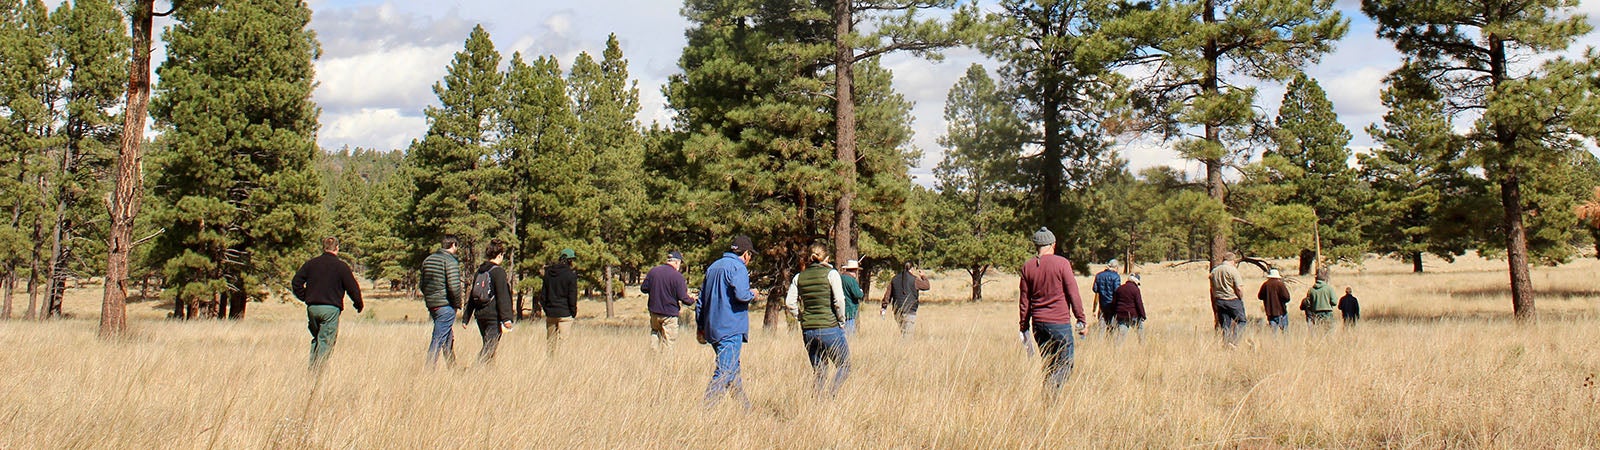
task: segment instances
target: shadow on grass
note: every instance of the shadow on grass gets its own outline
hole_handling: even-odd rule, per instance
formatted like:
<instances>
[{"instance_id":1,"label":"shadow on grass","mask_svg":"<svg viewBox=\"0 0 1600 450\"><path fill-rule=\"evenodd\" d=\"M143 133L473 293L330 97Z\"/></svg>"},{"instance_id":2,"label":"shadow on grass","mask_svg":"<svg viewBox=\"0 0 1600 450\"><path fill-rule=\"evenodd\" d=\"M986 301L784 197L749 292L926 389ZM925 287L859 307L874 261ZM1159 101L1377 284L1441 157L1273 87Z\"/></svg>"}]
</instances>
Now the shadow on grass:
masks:
<instances>
[{"instance_id":1,"label":"shadow on grass","mask_svg":"<svg viewBox=\"0 0 1600 450\"><path fill-rule=\"evenodd\" d=\"M1510 286L1482 286L1450 289L1439 289L1438 293L1447 294L1453 297L1463 299L1509 299L1511 295ZM1536 299L1555 299L1564 300L1587 299L1600 299L1600 289L1594 288L1564 287L1552 287L1535 290Z\"/></svg>"},{"instance_id":2,"label":"shadow on grass","mask_svg":"<svg viewBox=\"0 0 1600 450\"><path fill-rule=\"evenodd\" d=\"M1514 322L1515 318L1510 308L1504 311L1375 311L1363 313L1360 320L1364 322L1412 324L1436 322L1475 322L1508 323ZM1542 321L1591 320L1597 316L1594 312L1581 310L1538 311L1538 319Z\"/></svg>"}]
</instances>

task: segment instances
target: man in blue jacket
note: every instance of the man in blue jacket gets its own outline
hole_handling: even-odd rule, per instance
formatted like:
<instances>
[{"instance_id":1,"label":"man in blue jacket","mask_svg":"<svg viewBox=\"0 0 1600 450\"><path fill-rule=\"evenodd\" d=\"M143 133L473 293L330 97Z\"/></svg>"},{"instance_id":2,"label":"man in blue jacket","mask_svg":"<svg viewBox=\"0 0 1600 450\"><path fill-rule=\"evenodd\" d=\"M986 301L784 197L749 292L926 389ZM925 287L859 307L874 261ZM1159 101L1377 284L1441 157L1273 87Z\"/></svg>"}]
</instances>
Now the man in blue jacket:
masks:
<instances>
[{"instance_id":1,"label":"man in blue jacket","mask_svg":"<svg viewBox=\"0 0 1600 450\"><path fill-rule=\"evenodd\" d=\"M1095 294L1097 302L1097 309L1101 324L1109 334L1116 330L1115 310L1113 303L1116 290L1121 286L1121 279L1116 269L1116 260L1109 261L1103 271L1097 274L1092 285L1092 289Z\"/></svg>"},{"instance_id":2,"label":"man in blue jacket","mask_svg":"<svg viewBox=\"0 0 1600 450\"><path fill-rule=\"evenodd\" d=\"M705 394L706 407L714 406L725 393L731 393L747 409L751 406L743 391L739 360L740 352L749 332L748 304L756 297L756 292L750 288L750 278L747 266L753 255L753 244L748 236L740 235L735 237L728 251L706 269L705 278L700 290L700 301L695 304L697 332L697 340L710 345L716 354L716 368Z\"/></svg>"}]
</instances>

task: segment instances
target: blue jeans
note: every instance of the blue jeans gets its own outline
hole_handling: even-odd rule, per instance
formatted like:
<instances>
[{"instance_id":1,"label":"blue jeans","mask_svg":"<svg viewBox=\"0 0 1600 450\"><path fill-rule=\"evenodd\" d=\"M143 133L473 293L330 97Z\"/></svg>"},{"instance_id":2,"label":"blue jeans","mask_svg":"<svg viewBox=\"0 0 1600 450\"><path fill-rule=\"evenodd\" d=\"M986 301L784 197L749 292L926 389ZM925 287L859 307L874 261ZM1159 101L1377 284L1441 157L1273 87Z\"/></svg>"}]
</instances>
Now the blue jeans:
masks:
<instances>
[{"instance_id":1,"label":"blue jeans","mask_svg":"<svg viewBox=\"0 0 1600 450\"><path fill-rule=\"evenodd\" d=\"M803 330L803 340L815 375L814 388L819 394L825 392L830 396L836 393L848 376L850 371L849 352L844 330L840 327L808 330ZM827 384L827 370L829 363L836 365L837 369L831 388Z\"/></svg>"},{"instance_id":2,"label":"blue jeans","mask_svg":"<svg viewBox=\"0 0 1600 450\"><path fill-rule=\"evenodd\" d=\"M1271 328L1281 332L1286 330L1288 322L1287 319L1287 313L1282 315L1274 316L1268 318L1268 323Z\"/></svg>"},{"instance_id":3,"label":"blue jeans","mask_svg":"<svg viewBox=\"0 0 1600 450\"><path fill-rule=\"evenodd\" d=\"M857 329L856 325L858 319L852 318L844 321L843 328L845 335L848 337L854 336Z\"/></svg>"},{"instance_id":4,"label":"blue jeans","mask_svg":"<svg viewBox=\"0 0 1600 450\"><path fill-rule=\"evenodd\" d=\"M1220 324L1223 334L1224 343L1228 345L1236 345L1240 339L1246 320L1244 305L1242 300L1234 299L1232 300L1215 300L1215 305L1221 320Z\"/></svg>"},{"instance_id":5,"label":"blue jeans","mask_svg":"<svg viewBox=\"0 0 1600 450\"><path fill-rule=\"evenodd\" d=\"M1033 328L1035 339L1041 355L1045 361L1046 375L1044 384L1048 394L1052 394L1061 388L1070 376L1074 366L1074 330L1071 324L1034 323Z\"/></svg>"},{"instance_id":6,"label":"blue jeans","mask_svg":"<svg viewBox=\"0 0 1600 450\"><path fill-rule=\"evenodd\" d=\"M435 367L440 356L442 354L448 364L453 365L455 360L453 333L453 323L456 318L456 311L453 307L444 306L429 310L429 314L433 322L433 327L431 339L427 353L427 363L429 367Z\"/></svg>"},{"instance_id":7,"label":"blue jeans","mask_svg":"<svg viewBox=\"0 0 1600 450\"><path fill-rule=\"evenodd\" d=\"M738 334L723 337L717 340L708 342L716 354L716 368L705 394L705 405L710 408L717 403L725 393L730 393L741 402L747 410L750 406L749 402L743 390L740 372L740 354L744 338L744 334Z\"/></svg>"}]
</instances>

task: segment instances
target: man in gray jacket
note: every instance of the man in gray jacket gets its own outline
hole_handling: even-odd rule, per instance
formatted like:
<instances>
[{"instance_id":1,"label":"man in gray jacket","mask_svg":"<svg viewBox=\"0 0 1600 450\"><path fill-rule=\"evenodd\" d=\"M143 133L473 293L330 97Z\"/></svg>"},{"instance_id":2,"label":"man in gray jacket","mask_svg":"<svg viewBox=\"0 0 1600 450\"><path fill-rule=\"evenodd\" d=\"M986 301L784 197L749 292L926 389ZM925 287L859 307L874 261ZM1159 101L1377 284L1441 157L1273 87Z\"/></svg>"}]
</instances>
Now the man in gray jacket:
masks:
<instances>
[{"instance_id":1,"label":"man in gray jacket","mask_svg":"<svg viewBox=\"0 0 1600 450\"><path fill-rule=\"evenodd\" d=\"M441 353L445 357L447 364L454 365L455 361L453 333L453 324L462 305L464 285L461 276L460 263L456 255L458 251L458 240L453 236L446 236L440 240L441 249L426 258L422 264L419 283L429 315L433 322L433 331L427 354L427 364L431 367L435 367Z\"/></svg>"}]
</instances>

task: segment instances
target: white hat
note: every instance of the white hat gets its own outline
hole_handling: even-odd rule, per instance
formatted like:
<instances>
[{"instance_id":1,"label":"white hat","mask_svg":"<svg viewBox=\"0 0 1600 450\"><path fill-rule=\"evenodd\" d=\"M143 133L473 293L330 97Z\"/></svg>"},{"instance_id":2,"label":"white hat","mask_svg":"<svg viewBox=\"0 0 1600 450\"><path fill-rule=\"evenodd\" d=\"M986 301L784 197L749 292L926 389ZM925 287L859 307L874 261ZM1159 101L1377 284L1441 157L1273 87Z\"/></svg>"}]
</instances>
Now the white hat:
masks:
<instances>
[{"instance_id":1,"label":"white hat","mask_svg":"<svg viewBox=\"0 0 1600 450\"><path fill-rule=\"evenodd\" d=\"M846 262L842 267L842 269L847 270L856 269L860 269L859 261L855 259L851 259L846 261Z\"/></svg>"},{"instance_id":2,"label":"white hat","mask_svg":"<svg viewBox=\"0 0 1600 450\"><path fill-rule=\"evenodd\" d=\"M1282 279L1280 272L1275 268L1269 270L1267 274L1267 278L1272 279Z\"/></svg>"}]
</instances>

